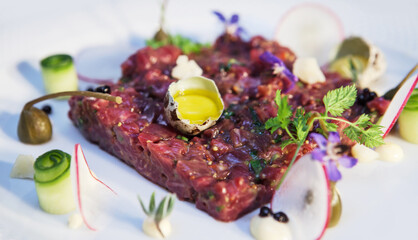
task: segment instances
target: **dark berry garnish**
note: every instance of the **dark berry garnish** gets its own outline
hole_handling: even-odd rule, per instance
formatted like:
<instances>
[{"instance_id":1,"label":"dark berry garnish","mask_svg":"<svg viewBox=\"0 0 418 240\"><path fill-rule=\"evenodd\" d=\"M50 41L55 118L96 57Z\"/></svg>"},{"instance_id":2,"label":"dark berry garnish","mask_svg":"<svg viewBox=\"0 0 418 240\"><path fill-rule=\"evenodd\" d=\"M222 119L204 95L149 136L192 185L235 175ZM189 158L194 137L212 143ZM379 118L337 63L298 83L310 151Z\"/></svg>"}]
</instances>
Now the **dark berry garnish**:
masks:
<instances>
[{"instance_id":1,"label":"dark berry garnish","mask_svg":"<svg viewBox=\"0 0 418 240\"><path fill-rule=\"evenodd\" d=\"M111 89L110 86L106 85L102 86L100 86L95 89L95 91L101 93L105 93L109 94L111 93Z\"/></svg>"},{"instance_id":2,"label":"dark berry garnish","mask_svg":"<svg viewBox=\"0 0 418 240\"><path fill-rule=\"evenodd\" d=\"M88 86L87 91L94 92L94 88L93 87L89 87Z\"/></svg>"},{"instance_id":3,"label":"dark berry garnish","mask_svg":"<svg viewBox=\"0 0 418 240\"><path fill-rule=\"evenodd\" d=\"M265 206L264 206L260 208L260 211L259 216L262 217L266 217L270 214L272 214L272 213L271 209Z\"/></svg>"},{"instance_id":4,"label":"dark berry garnish","mask_svg":"<svg viewBox=\"0 0 418 240\"><path fill-rule=\"evenodd\" d=\"M44 111L47 115L48 113L48 115L52 113L52 109L50 105L45 105L42 107L42 111Z\"/></svg>"},{"instance_id":5,"label":"dark berry garnish","mask_svg":"<svg viewBox=\"0 0 418 240\"><path fill-rule=\"evenodd\" d=\"M278 221L283 223L287 223L289 220L286 214L282 212L278 212L274 214L273 213L273 218Z\"/></svg>"},{"instance_id":6,"label":"dark berry garnish","mask_svg":"<svg viewBox=\"0 0 418 240\"><path fill-rule=\"evenodd\" d=\"M360 90L358 92L357 99L357 103L360 105L364 105L364 106L369 102L373 100L373 99L377 97L377 94L375 92L371 92L368 88L364 88L366 89Z\"/></svg>"}]
</instances>

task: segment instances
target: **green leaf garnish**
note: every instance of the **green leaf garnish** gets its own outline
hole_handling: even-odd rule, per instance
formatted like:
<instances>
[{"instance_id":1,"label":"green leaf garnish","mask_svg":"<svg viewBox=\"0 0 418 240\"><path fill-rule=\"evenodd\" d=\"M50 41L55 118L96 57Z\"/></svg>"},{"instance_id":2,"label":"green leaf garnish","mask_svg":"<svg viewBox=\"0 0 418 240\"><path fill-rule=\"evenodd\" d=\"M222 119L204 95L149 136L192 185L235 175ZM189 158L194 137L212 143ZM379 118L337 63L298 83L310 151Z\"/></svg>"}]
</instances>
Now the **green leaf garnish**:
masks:
<instances>
[{"instance_id":1,"label":"green leaf garnish","mask_svg":"<svg viewBox=\"0 0 418 240\"><path fill-rule=\"evenodd\" d=\"M259 178L259 176L262 170L264 169L265 165L265 160L261 158L258 157L257 152L258 151L252 151L251 150L250 155L252 158L253 159L249 161L250 167L254 172L256 177Z\"/></svg>"},{"instance_id":2,"label":"green leaf garnish","mask_svg":"<svg viewBox=\"0 0 418 240\"><path fill-rule=\"evenodd\" d=\"M275 100L275 102L278 107L278 109L277 116L273 118L268 119L265 124L265 129L270 129L271 133L275 132L278 128L286 129L290 122L290 118L292 115L291 107L288 103L288 98L287 96L281 97L281 90L277 90Z\"/></svg>"},{"instance_id":3,"label":"green leaf garnish","mask_svg":"<svg viewBox=\"0 0 418 240\"><path fill-rule=\"evenodd\" d=\"M200 52L202 48L208 47L211 45L209 44L204 44L192 41L192 40L188 38L178 34L176 35L172 35L168 34L166 39L162 40L155 39L150 39L146 40L146 45L151 47L154 48L158 48L167 45L172 45L176 46L182 50L185 54L195 53L199 53Z\"/></svg>"},{"instance_id":4,"label":"green leaf garnish","mask_svg":"<svg viewBox=\"0 0 418 240\"><path fill-rule=\"evenodd\" d=\"M156 207L155 200L155 191L151 196L148 209L145 206L145 205L139 195L137 196L140 203L142 209L147 216L152 217L155 219L156 223L158 223L163 219L169 216L172 211L174 206L175 196L176 195L170 194L162 199L157 208L156 210L155 207Z\"/></svg>"},{"instance_id":5,"label":"green leaf garnish","mask_svg":"<svg viewBox=\"0 0 418 240\"><path fill-rule=\"evenodd\" d=\"M323 97L323 101L325 106L325 115L326 117L329 112L331 115L337 116L341 116L342 113L349 108L354 104L357 96L357 90L354 85L349 85L351 86L341 87L339 88L328 92L324 98Z\"/></svg>"},{"instance_id":6,"label":"green leaf garnish","mask_svg":"<svg viewBox=\"0 0 418 240\"><path fill-rule=\"evenodd\" d=\"M280 89L276 93L275 102L278 108L277 116L269 119L265 122L265 129L270 129L272 134L279 128L283 129L291 138L281 142L282 149L290 144L295 143L297 147L288 168L277 186L277 190L280 187L289 170L292 166L301 147L305 141L314 122L319 121L321 126L315 130L322 134L327 135L328 132L337 130L337 124L328 122L331 120L345 123L349 125L342 132L353 141L355 141L368 147L376 147L383 144L383 133L380 126L372 123L369 116L365 114L361 115L356 122L353 123L342 118L337 118L354 104L357 96L357 90L354 85L350 85L329 91L323 99L325 107L325 113L321 114L317 113L306 113L303 108L297 108L293 117L290 104L289 105L287 96L282 97Z\"/></svg>"}]
</instances>

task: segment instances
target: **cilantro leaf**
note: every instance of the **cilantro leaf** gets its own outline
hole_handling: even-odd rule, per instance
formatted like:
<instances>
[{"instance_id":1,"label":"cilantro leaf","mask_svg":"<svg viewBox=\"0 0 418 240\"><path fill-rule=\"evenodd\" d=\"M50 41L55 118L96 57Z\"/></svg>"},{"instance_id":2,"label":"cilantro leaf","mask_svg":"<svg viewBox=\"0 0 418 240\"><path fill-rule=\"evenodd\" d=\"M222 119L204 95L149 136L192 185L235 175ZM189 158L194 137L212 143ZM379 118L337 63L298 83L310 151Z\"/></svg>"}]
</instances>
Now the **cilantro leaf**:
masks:
<instances>
[{"instance_id":1,"label":"cilantro leaf","mask_svg":"<svg viewBox=\"0 0 418 240\"><path fill-rule=\"evenodd\" d=\"M265 129L271 129L271 134L279 128L283 129L287 128L290 122L290 118L292 115L291 107L288 102L288 97L286 96L282 98L281 95L281 90L277 90L275 100L275 102L278 108L277 115L275 118L271 118L266 121L265 125Z\"/></svg>"},{"instance_id":2,"label":"cilantro leaf","mask_svg":"<svg viewBox=\"0 0 418 240\"><path fill-rule=\"evenodd\" d=\"M297 139L299 143L303 143L305 140L309 132L308 120L310 116L309 115L311 114L305 114L305 110L302 108L298 108L296 111L294 119L292 121L292 125L294 126L296 133Z\"/></svg>"},{"instance_id":3,"label":"cilantro leaf","mask_svg":"<svg viewBox=\"0 0 418 240\"><path fill-rule=\"evenodd\" d=\"M268 119L265 123L265 129L270 129L271 134L272 134L280 127L280 123L278 118L276 117Z\"/></svg>"},{"instance_id":4,"label":"cilantro leaf","mask_svg":"<svg viewBox=\"0 0 418 240\"><path fill-rule=\"evenodd\" d=\"M333 115L336 116L341 116L343 112L354 104L357 96L357 90L354 85L350 85L350 86L343 87L333 90L329 91L323 99L323 100L325 107L325 116L327 116L328 112Z\"/></svg>"},{"instance_id":5,"label":"cilantro leaf","mask_svg":"<svg viewBox=\"0 0 418 240\"><path fill-rule=\"evenodd\" d=\"M287 139L287 140L282 141L280 147L283 149L290 144L294 143L295 142L291 139Z\"/></svg>"}]
</instances>

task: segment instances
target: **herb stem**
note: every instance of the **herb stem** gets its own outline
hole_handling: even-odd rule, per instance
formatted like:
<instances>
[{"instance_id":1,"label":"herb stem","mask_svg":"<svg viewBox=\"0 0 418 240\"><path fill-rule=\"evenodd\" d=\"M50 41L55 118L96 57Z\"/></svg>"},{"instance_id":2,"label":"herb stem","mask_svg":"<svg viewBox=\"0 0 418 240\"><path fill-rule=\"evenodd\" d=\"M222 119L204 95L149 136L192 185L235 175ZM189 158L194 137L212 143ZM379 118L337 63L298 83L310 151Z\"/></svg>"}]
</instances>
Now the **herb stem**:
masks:
<instances>
[{"instance_id":1,"label":"herb stem","mask_svg":"<svg viewBox=\"0 0 418 240\"><path fill-rule=\"evenodd\" d=\"M290 163L284 174L280 180L276 188L276 190L278 190L282 184L287 175L289 171L293 165L295 161L297 156L300 149L303 144L303 142L301 143L297 143L297 147Z\"/></svg>"},{"instance_id":2,"label":"herb stem","mask_svg":"<svg viewBox=\"0 0 418 240\"><path fill-rule=\"evenodd\" d=\"M98 98L103 99L110 101L116 102L118 104L122 103L122 98L118 96L113 96L108 94L95 92L85 91L63 91L65 92L60 92L56 93L48 94L33 100L25 104L24 109L24 110L28 110L35 104L45 100L64 96L81 96Z\"/></svg>"},{"instance_id":3,"label":"herb stem","mask_svg":"<svg viewBox=\"0 0 418 240\"><path fill-rule=\"evenodd\" d=\"M294 142L298 142L294 137L293 135L288 128L289 127L286 127L284 128L287 134L291 137Z\"/></svg>"},{"instance_id":4,"label":"herb stem","mask_svg":"<svg viewBox=\"0 0 418 240\"><path fill-rule=\"evenodd\" d=\"M353 127L354 128L358 130L367 136L368 136L367 132L366 132L361 128L351 122L350 121L339 118L324 116L320 116L322 117L317 117L313 119L316 120L334 120L346 123Z\"/></svg>"}]
</instances>

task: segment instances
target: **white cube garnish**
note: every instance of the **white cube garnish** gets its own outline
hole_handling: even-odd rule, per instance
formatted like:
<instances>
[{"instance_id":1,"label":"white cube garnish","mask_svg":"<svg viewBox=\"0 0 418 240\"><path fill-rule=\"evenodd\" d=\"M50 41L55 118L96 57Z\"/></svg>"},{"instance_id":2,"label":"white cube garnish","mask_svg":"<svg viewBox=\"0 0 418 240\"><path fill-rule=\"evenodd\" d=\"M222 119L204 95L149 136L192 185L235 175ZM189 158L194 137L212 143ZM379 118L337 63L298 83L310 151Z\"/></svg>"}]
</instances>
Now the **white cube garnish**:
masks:
<instances>
[{"instance_id":1,"label":"white cube garnish","mask_svg":"<svg viewBox=\"0 0 418 240\"><path fill-rule=\"evenodd\" d=\"M34 167L33 167L35 160L33 156L31 155L26 155L20 154L15 161L15 162L11 171L10 176L12 178L16 178L33 179L34 175Z\"/></svg>"}]
</instances>

